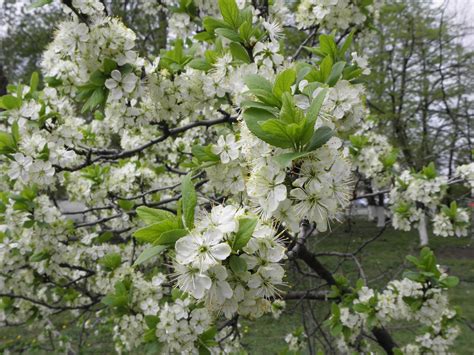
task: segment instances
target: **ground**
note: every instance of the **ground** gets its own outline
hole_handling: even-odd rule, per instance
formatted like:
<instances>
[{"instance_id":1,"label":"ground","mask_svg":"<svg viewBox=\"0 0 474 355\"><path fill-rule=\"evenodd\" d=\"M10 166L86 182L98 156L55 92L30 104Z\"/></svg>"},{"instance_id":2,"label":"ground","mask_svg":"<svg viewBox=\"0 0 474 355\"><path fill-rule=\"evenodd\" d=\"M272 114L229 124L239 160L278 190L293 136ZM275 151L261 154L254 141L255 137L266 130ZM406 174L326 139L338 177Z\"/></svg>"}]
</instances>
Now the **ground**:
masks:
<instances>
[{"instance_id":1,"label":"ground","mask_svg":"<svg viewBox=\"0 0 474 355\"><path fill-rule=\"evenodd\" d=\"M438 263L449 268L449 273L459 277L461 282L451 294L452 304L460 306L465 320L461 325L462 332L452 350L458 355L471 354L474 347L474 302L472 302L474 290L474 245L470 245L470 238L444 238L431 236L430 245L438 259ZM367 245L360 254L362 264L372 287L383 284L392 278L399 278L407 264L403 265L406 254L418 254L418 237L416 232L402 232L387 228L380 238ZM301 302L294 301L288 303L286 312L277 321L270 316L265 316L255 322L244 321L241 330L243 337L242 342L250 354L277 354L284 346L284 336L302 324L302 319L295 310L300 310ZM348 223L340 225L330 234L321 235L310 241L310 246L313 251L337 251L344 252L356 250L358 246L374 237L379 231L375 224L364 220L357 220L351 225L350 232ZM23 348L29 354L41 354L45 352L31 350L33 333L25 328L15 327L0 330L0 350L10 348L14 354L16 349ZM109 354L113 352L113 345L106 325L94 327L94 330L102 329L99 335L89 334L84 343L82 354ZM410 328L399 325L390 330L401 344L412 336ZM346 260L337 271L353 279L357 278L351 260ZM79 327L64 324L70 334L78 339L80 332ZM331 268L336 266L340 259L326 257L320 259ZM314 303L316 314L326 314L327 310L326 306L320 303ZM294 273L289 271L288 282L295 278ZM67 323L63 318L57 321Z\"/></svg>"}]
</instances>

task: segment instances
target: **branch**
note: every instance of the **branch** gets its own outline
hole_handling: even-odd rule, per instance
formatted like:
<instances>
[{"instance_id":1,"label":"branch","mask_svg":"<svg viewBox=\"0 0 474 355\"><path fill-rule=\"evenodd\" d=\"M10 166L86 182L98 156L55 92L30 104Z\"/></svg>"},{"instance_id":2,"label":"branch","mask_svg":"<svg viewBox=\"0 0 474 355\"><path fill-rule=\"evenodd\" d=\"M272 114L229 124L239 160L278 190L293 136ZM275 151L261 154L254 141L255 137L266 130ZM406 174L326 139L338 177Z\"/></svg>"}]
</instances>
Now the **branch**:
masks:
<instances>
[{"instance_id":1,"label":"branch","mask_svg":"<svg viewBox=\"0 0 474 355\"><path fill-rule=\"evenodd\" d=\"M286 300L299 300L303 299L318 300L327 301L328 299L328 292L326 291L319 291L315 292L309 291L292 291L294 292L289 292L285 294L282 298Z\"/></svg>"},{"instance_id":2,"label":"branch","mask_svg":"<svg viewBox=\"0 0 474 355\"><path fill-rule=\"evenodd\" d=\"M73 167L63 167L56 165L54 166L57 171L69 171L71 172L79 170L92 164L101 161L116 160L131 157L158 143L162 142L169 138L177 135L193 128L202 126L207 127L223 123L232 123L237 121L237 118L227 114L222 118L211 120L197 121L184 126L171 129L164 128L164 133L163 135L136 148L122 151L118 151L106 150L107 153L101 154L94 158L91 157L92 154L100 151L89 150L88 158L83 163Z\"/></svg>"},{"instance_id":3,"label":"branch","mask_svg":"<svg viewBox=\"0 0 474 355\"><path fill-rule=\"evenodd\" d=\"M323 279L327 282L329 286L338 285L332 273L320 263L315 254L309 251L303 243L308 236L311 235L314 229L314 224L311 226L307 220L303 220L300 226L301 230L296 242L295 248L288 252L289 256L296 257L302 260L315 272ZM372 332L376 339L378 344L390 355L394 354L392 350L398 346L396 344L389 333L383 327L372 327ZM360 249L359 249L351 255L355 255ZM378 235L382 235L380 231ZM300 294L301 297L304 294Z\"/></svg>"},{"instance_id":4,"label":"branch","mask_svg":"<svg viewBox=\"0 0 474 355\"><path fill-rule=\"evenodd\" d=\"M26 296L13 294L9 293L0 293L0 297L7 297L17 299L22 299L38 305L40 305L50 309L65 310L69 310L88 309L98 303L100 301L95 301L89 304L77 306L58 306L50 305L42 301L31 298Z\"/></svg>"}]
</instances>

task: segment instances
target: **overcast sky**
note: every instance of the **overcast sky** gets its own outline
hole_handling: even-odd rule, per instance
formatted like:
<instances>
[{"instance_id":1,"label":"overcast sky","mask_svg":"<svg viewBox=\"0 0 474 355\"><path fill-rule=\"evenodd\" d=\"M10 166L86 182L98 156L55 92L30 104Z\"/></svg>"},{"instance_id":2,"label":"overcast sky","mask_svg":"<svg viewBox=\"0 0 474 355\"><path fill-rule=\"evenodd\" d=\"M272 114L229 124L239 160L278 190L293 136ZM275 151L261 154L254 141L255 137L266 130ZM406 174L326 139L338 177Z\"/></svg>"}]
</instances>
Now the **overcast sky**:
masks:
<instances>
[{"instance_id":1,"label":"overcast sky","mask_svg":"<svg viewBox=\"0 0 474 355\"><path fill-rule=\"evenodd\" d=\"M463 41L465 45L469 46L474 49L474 0L418 0L421 1L425 1L433 3L437 6L441 6L443 5L447 6L448 13L455 14L458 21L467 25L471 27L469 33ZM5 27L3 23L2 18L3 4L5 0L0 0L0 37L5 34ZM20 7L26 4L30 4L34 2L34 0L18 0L16 4Z\"/></svg>"},{"instance_id":2,"label":"overcast sky","mask_svg":"<svg viewBox=\"0 0 474 355\"><path fill-rule=\"evenodd\" d=\"M448 13L456 15L456 18L459 23L463 23L469 27L469 34L463 39L463 43L467 46L474 48L474 0L432 0L434 4L439 6L446 5Z\"/></svg>"}]
</instances>

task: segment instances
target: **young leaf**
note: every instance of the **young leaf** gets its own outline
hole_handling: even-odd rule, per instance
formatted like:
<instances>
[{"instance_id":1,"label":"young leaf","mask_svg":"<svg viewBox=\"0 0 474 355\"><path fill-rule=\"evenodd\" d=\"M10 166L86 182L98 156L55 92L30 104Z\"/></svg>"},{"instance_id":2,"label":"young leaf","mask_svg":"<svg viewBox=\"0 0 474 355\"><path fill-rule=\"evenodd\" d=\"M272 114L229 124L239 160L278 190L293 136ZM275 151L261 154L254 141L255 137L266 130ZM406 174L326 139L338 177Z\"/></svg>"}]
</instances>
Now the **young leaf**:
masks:
<instances>
[{"instance_id":1,"label":"young leaf","mask_svg":"<svg viewBox=\"0 0 474 355\"><path fill-rule=\"evenodd\" d=\"M212 65L209 64L205 59L201 58L196 58L192 60L187 64L191 68L207 72L208 70L212 69Z\"/></svg>"},{"instance_id":2,"label":"young leaf","mask_svg":"<svg viewBox=\"0 0 474 355\"><path fill-rule=\"evenodd\" d=\"M120 254L115 253L111 253L106 255L99 260L99 264L103 266L106 271L112 271L119 267L121 265L122 259Z\"/></svg>"},{"instance_id":3,"label":"young leaf","mask_svg":"<svg viewBox=\"0 0 474 355\"><path fill-rule=\"evenodd\" d=\"M183 237L188 234L188 231L184 229L174 229L162 233L154 242L154 245L170 245L168 244L174 245L175 242L182 237Z\"/></svg>"},{"instance_id":4,"label":"young leaf","mask_svg":"<svg viewBox=\"0 0 474 355\"><path fill-rule=\"evenodd\" d=\"M452 288L458 285L459 283L459 278L454 276L449 276L445 278L440 280L440 284L447 288Z\"/></svg>"},{"instance_id":5,"label":"young leaf","mask_svg":"<svg viewBox=\"0 0 474 355\"><path fill-rule=\"evenodd\" d=\"M170 220L176 220L176 216L172 213L171 212L159 209L155 209L144 206L139 206L136 210L138 217L147 224L151 224L159 222L165 220L169 219Z\"/></svg>"},{"instance_id":6,"label":"young leaf","mask_svg":"<svg viewBox=\"0 0 474 355\"><path fill-rule=\"evenodd\" d=\"M173 230L178 228L178 224L177 221L173 221L168 219L166 219L135 231L133 235L138 241L152 243L159 239L162 234L168 231Z\"/></svg>"},{"instance_id":7,"label":"young leaf","mask_svg":"<svg viewBox=\"0 0 474 355\"><path fill-rule=\"evenodd\" d=\"M326 126L322 126L317 129L314 133L312 137L305 150L308 151L312 151L320 147L326 143L333 135L334 132L328 127Z\"/></svg>"},{"instance_id":8,"label":"young leaf","mask_svg":"<svg viewBox=\"0 0 474 355\"><path fill-rule=\"evenodd\" d=\"M291 87L294 83L296 79L296 71L293 69L289 68L279 73L276 78L275 81L273 88L273 93L276 97L281 98L282 94L285 92L290 92L291 94Z\"/></svg>"},{"instance_id":9,"label":"young leaf","mask_svg":"<svg viewBox=\"0 0 474 355\"><path fill-rule=\"evenodd\" d=\"M301 158L308 155L312 153L313 152L308 152L304 151L306 152L291 152L282 154L275 157L275 161L283 167L287 167L289 166L291 161Z\"/></svg>"},{"instance_id":10,"label":"young leaf","mask_svg":"<svg viewBox=\"0 0 474 355\"><path fill-rule=\"evenodd\" d=\"M233 42L229 45L231 53L234 59L235 60L239 60L245 63L251 63L251 59L250 59L249 55L245 49L240 43L236 42Z\"/></svg>"},{"instance_id":11,"label":"young leaf","mask_svg":"<svg viewBox=\"0 0 474 355\"><path fill-rule=\"evenodd\" d=\"M331 70L331 72L329 76L326 81L326 82L329 86L333 86L336 84L340 77L342 73L346 63L341 61L334 64Z\"/></svg>"},{"instance_id":12,"label":"young leaf","mask_svg":"<svg viewBox=\"0 0 474 355\"><path fill-rule=\"evenodd\" d=\"M206 146L194 145L192 148L192 152L193 156L197 158L200 162L216 162L220 161L220 160L219 156L213 153L212 150L212 146L210 145Z\"/></svg>"},{"instance_id":13,"label":"young leaf","mask_svg":"<svg viewBox=\"0 0 474 355\"><path fill-rule=\"evenodd\" d=\"M36 1L32 3L29 7L31 9L38 8L49 4L52 3L53 0L36 0Z\"/></svg>"},{"instance_id":14,"label":"young leaf","mask_svg":"<svg viewBox=\"0 0 474 355\"><path fill-rule=\"evenodd\" d=\"M320 65L320 71L324 82L328 82L327 81L331 73L332 68L333 64L333 60L332 60L331 56L327 55L322 61Z\"/></svg>"},{"instance_id":15,"label":"young leaf","mask_svg":"<svg viewBox=\"0 0 474 355\"><path fill-rule=\"evenodd\" d=\"M322 89L312 101L307 113L308 123L314 127L314 125L319 115L319 113L323 104L328 91L328 89Z\"/></svg>"},{"instance_id":16,"label":"young leaf","mask_svg":"<svg viewBox=\"0 0 474 355\"><path fill-rule=\"evenodd\" d=\"M238 33L235 31L231 29L225 28L219 28L215 30L215 33L232 41L236 42L240 42L241 39Z\"/></svg>"},{"instance_id":17,"label":"young leaf","mask_svg":"<svg viewBox=\"0 0 474 355\"><path fill-rule=\"evenodd\" d=\"M240 25L239 20L239 14L240 12L235 0L218 0L219 9L220 9L223 18L225 22L232 26L234 29L238 29L239 25Z\"/></svg>"},{"instance_id":18,"label":"young leaf","mask_svg":"<svg viewBox=\"0 0 474 355\"><path fill-rule=\"evenodd\" d=\"M89 98L84 105L80 113L84 113L88 111L91 111L104 102L106 98L104 89L101 87L97 87Z\"/></svg>"},{"instance_id":19,"label":"young leaf","mask_svg":"<svg viewBox=\"0 0 474 355\"><path fill-rule=\"evenodd\" d=\"M12 96L13 95L7 95L0 97L0 108L7 110L16 109L21 107L22 101L20 98Z\"/></svg>"},{"instance_id":20,"label":"young leaf","mask_svg":"<svg viewBox=\"0 0 474 355\"><path fill-rule=\"evenodd\" d=\"M36 71L32 73L30 81L30 93L36 92L39 84L39 75Z\"/></svg>"},{"instance_id":21,"label":"young leaf","mask_svg":"<svg viewBox=\"0 0 474 355\"><path fill-rule=\"evenodd\" d=\"M261 125L262 130L270 135L270 139L261 139L274 146L282 148L290 148L294 146L295 139L296 137L292 136L289 130L287 130L287 125L278 119L269 119L259 124Z\"/></svg>"},{"instance_id":22,"label":"young leaf","mask_svg":"<svg viewBox=\"0 0 474 355\"><path fill-rule=\"evenodd\" d=\"M255 89L259 89L269 92L267 93L272 93L272 84L266 79L256 74L249 74L251 75L247 75L244 79L244 82L247 87L252 90Z\"/></svg>"},{"instance_id":23,"label":"young leaf","mask_svg":"<svg viewBox=\"0 0 474 355\"><path fill-rule=\"evenodd\" d=\"M350 32L340 49L339 52L339 56L342 57L343 57L349 48L352 43L353 38L355 31L355 29Z\"/></svg>"},{"instance_id":24,"label":"young leaf","mask_svg":"<svg viewBox=\"0 0 474 355\"><path fill-rule=\"evenodd\" d=\"M189 174L183 177L181 186L182 192L182 217L184 226L188 229L192 229L194 225L194 217L195 209L197 202L197 197L194 185L191 178Z\"/></svg>"},{"instance_id":25,"label":"young leaf","mask_svg":"<svg viewBox=\"0 0 474 355\"><path fill-rule=\"evenodd\" d=\"M272 134L266 132L261 128L261 123L265 121L276 117L267 111L262 109L256 108L250 108L245 110L244 114L244 118L247 126L252 133L260 139L268 143L272 138Z\"/></svg>"},{"instance_id":26,"label":"young leaf","mask_svg":"<svg viewBox=\"0 0 474 355\"><path fill-rule=\"evenodd\" d=\"M247 264L245 260L236 255L232 255L230 258L229 263L229 265L231 269L234 273L242 273L246 271L247 271Z\"/></svg>"},{"instance_id":27,"label":"young leaf","mask_svg":"<svg viewBox=\"0 0 474 355\"><path fill-rule=\"evenodd\" d=\"M141 253L133 265L134 266L135 266L139 265L152 258L160 254L165 250L169 247L168 246L162 245L157 245L146 249Z\"/></svg>"},{"instance_id":28,"label":"young leaf","mask_svg":"<svg viewBox=\"0 0 474 355\"><path fill-rule=\"evenodd\" d=\"M246 246L252 235L256 227L257 223L257 218L249 217L243 217L239 219L239 228L237 232L233 241L232 250L237 251Z\"/></svg>"}]
</instances>

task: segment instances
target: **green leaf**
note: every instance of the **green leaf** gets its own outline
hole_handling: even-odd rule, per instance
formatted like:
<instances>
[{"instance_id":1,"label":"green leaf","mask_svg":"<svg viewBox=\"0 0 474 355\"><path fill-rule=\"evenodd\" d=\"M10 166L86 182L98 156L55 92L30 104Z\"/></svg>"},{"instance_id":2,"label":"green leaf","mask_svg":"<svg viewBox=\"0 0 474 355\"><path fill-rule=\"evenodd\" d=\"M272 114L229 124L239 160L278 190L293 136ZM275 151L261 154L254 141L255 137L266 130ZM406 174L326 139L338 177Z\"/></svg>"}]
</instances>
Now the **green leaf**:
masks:
<instances>
[{"instance_id":1,"label":"green leaf","mask_svg":"<svg viewBox=\"0 0 474 355\"><path fill-rule=\"evenodd\" d=\"M320 46L320 51L324 53L331 56L331 58L335 58L337 53L337 49L335 41L333 35L329 35L323 34L319 36Z\"/></svg>"},{"instance_id":2,"label":"green leaf","mask_svg":"<svg viewBox=\"0 0 474 355\"><path fill-rule=\"evenodd\" d=\"M317 129L314 133L312 137L305 150L308 151L313 151L318 148L325 144L333 135L334 133L330 128L326 126L322 126Z\"/></svg>"},{"instance_id":3,"label":"green leaf","mask_svg":"<svg viewBox=\"0 0 474 355\"><path fill-rule=\"evenodd\" d=\"M17 149L17 146L14 139L13 135L9 134L10 133L0 131L0 154L8 154L15 153Z\"/></svg>"},{"instance_id":4,"label":"green leaf","mask_svg":"<svg viewBox=\"0 0 474 355\"><path fill-rule=\"evenodd\" d=\"M94 244L100 244L104 243L108 241L113 237L113 233L111 231L107 231L103 233L93 240Z\"/></svg>"},{"instance_id":5,"label":"green leaf","mask_svg":"<svg viewBox=\"0 0 474 355\"><path fill-rule=\"evenodd\" d=\"M193 156L197 158L200 162L219 162L220 160L219 156L213 153L212 150L212 146L210 145L206 146L194 145L192 148L192 152Z\"/></svg>"},{"instance_id":6,"label":"green leaf","mask_svg":"<svg viewBox=\"0 0 474 355\"><path fill-rule=\"evenodd\" d=\"M178 229L178 225L177 221L167 219L153 224L149 226L139 229L133 233L134 237L139 241L143 242L152 243L159 239L162 234L166 232L171 230Z\"/></svg>"},{"instance_id":7,"label":"green leaf","mask_svg":"<svg viewBox=\"0 0 474 355\"><path fill-rule=\"evenodd\" d=\"M107 76L99 70L97 70L90 76L89 81L89 83L95 86L99 87L103 86L107 78Z\"/></svg>"},{"instance_id":8,"label":"green leaf","mask_svg":"<svg viewBox=\"0 0 474 355\"><path fill-rule=\"evenodd\" d=\"M13 95L5 95L0 98L0 108L7 110L16 109L20 108L22 103L22 101L20 98L12 96Z\"/></svg>"},{"instance_id":9,"label":"green leaf","mask_svg":"<svg viewBox=\"0 0 474 355\"><path fill-rule=\"evenodd\" d=\"M232 248L235 252L239 250L246 246L252 235L257 225L258 219L253 217L242 217L238 219L239 223L239 228L234 238Z\"/></svg>"},{"instance_id":10,"label":"green leaf","mask_svg":"<svg viewBox=\"0 0 474 355\"><path fill-rule=\"evenodd\" d=\"M281 108L279 115L280 120L281 120L288 124L293 123L298 123L303 119L303 115L302 110L296 107L294 102L293 97L289 92L284 92L281 98L282 103Z\"/></svg>"},{"instance_id":11,"label":"green leaf","mask_svg":"<svg viewBox=\"0 0 474 355\"><path fill-rule=\"evenodd\" d=\"M97 87L89 98L85 103L81 111L81 113L85 113L85 112L94 110L97 106L102 105L106 98L104 89L101 87Z\"/></svg>"},{"instance_id":12,"label":"green leaf","mask_svg":"<svg viewBox=\"0 0 474 355\"><path fill-rule=\"evenodd\" d=\"M103 266L106 271L112 271L119 267L120 266L122 261L121 256L120 254L115 253L111 253L106 255L99 260L99 264Z\"/></svg>"},{"instance_id":13,"label":"green leaf","mask_svg":"<svg viewBox=\"0 0 474 355\"><path fill-rule=\"evenodd\" d=\"M206 72L211 69L212 69L212 65L202 58L197 58L192 60L187 64L187 65L192 68L198 70L204 71Z\"/></svg>"},{"instance_id":14,"label":"green leaf","mask_svg":"<svg viewBox=\"0 0 474 355\"><path fill-rule=\"evenodd\" d=\"M340 323L336 323L338 324L334 324L330 329L331 335L334 335L332 336L336 337L341 333L343 329L343 325Z\"/></svg>"},{"instance_id":15,"label":"green leaf","mask_svg":"<svg viewBox=\"0 0 474 355\"><path fill-rule=\"evenodd\" d=\"M214 35L214 31L219 28L227 28L232 29L232 26L228 24L224 21L219 19L217 19L210 17L205 17L203 20L203 26L206 30L208 32Z\"/></svg>"},{"instance_id":16,"label":"green leaf","mask_svg":"<svg viewBox=\"0 0 474 355\"><path fill-rule=\"evenodd\" d=\"M275 117L272 114L265 110L256 108L251 108L244 111L244 119L249 130L256 136L260 139L268 143L268 142L272 140L272 134L266 132L261 128L261 123L266 121Z\"/></svg>"},{"instance_id":17,"label":"green leaf","mask_svg":"<svg viewBox=\"0 0 474 355\"><path fill-rule=\"evenodd\" d=\"M30 80L30 93L36 92L39 84L39 75L36 71L32 73Z\"/></svg>"},{"instance_id":18,"label":"green leaf","mask_svg":"<svg viewBox=\"0 0 474 355\"><path fill-rule=\"evenodd\" d=\"M220 11L225 22L232 26L233 28L237 29L240 25L239 13L240 13L239 9L235 1L236 0L218 0L218 3Z\"/></svg>"},{"instance_id":19,"label":"green leaf","mask_svg":"<svg viewBox=\"0 0 474 355\"><path fill-rule=\"evenodd\" d=\"M239 34L235 31L231 29L225 28L219 28L215 30L215 33L228 39L235 42L240 42L240 38Z\"/></svg>"},{"instance_id":20,"label":"green leaf","mask_svg":"<svg viewBox=\"0 0 474 355\"><path fill-rule=\"evenodd\" d=\"M308 152L307 151L303 152L293 152L285 153L277 156L273 159L283 167L285 167L289 166L291 161L304 157L312 153L312 151Z\"/></svg>"},{"instance_id":21,"label":"green leaf","mask_svg":"<svg viewBox=\"0 0 474 355\"><path fill-rule=\"evenodd\" d=\"M445 278L440 280L440 284L445 287L447 288L451 288L456 287L459 283L459 278L455 276L449 276Z\"/></svg>"},{"instance_id":22,"label":"green leaf","mask_svg":"<svg viewBox=\"0 0 474 355\"><path fill-rule=\"evenodd\" d=\"M230 258L229 263L229 265L232 271L237 274L240 273L247 271L247 264L245 260L236 255L232 255Z\"/></svg>"},{"instance_id":23,"label":"green leaf","mask_svg":"<svg viewBox=\"0 0 474 355\"><path fill-rule=\"evenodd\" d=\"M327 55L323 60L320 65L320 71L324 82L328 82L327 81L331 73L332 68L333 64L333 60L332 60L331 56Z\"/></svg>"},{"instance_id":24,"label":"green leaf","mask_svg":"<svg viewBox=\"0 0 474 355\"><path fill-rule=\"evenodd\" d=\"M128 211L132 210L135 204L133 201L129 200L127 200L119 199L118 202L119 208L120 206L123 210Z\"/></svg>"},{"instance_id":25,"label":"green leaf","mask_svg":"<svg viewBox=\"0 0 474 355\"><path fill-rule=\"evenodd\" d=\"M367 313L369 312L371 308L367 305L362 303L357 303L353 305L354 310L359 313Z\"/></svg>"},{"instance_id":26,"label":"green leaf","mask_svg":"<svg viewBox=\"0 0 474 355\"><path fill-rule=\"evenodd\" d=\"M343 44L339 50L339 56L342 57L344 56L347 51L350 47L352 43L353 38L355 31L355 29L350 32Z\"/></svg>"},{"instance_id":27,"label":"green leaf","mask_svg":"<svg viewBox=\"0 0 474 355\"><path fill-rule=\"evenodd\" d=\"M328 91L328 89L322 89L312 101L307 113L308 123L309 124L314 127L315 122L316 122L319 115L319 113L323 104Z\"/></svg>"},{"instance_id":28,"label":"green leaf","mask_svg":"<svg viewBox=\"0 0 474 355\"><path fill-rule=\"evenodd\" d=\"M239 60L245 63L251 63L251 60L249 55L245 48L239 43L237 42L233 42L229 45L231 53L234 59L235 60Z\"/></svg>"},{"instance_id":29,"label":"green leaf","mask_svg":"<svg viewBox=\"0 0 474 355\"><path fill-rule=\"evenodd\" d=\"M160 254L169 247L165 245L157 245L146 249L140 254L133 265L134 266L135 266L139 265Z\"/></svg>"},{"instance_id":30,"label":"green leaf","mask_svg":"<svg viewBox=\"0 0 474 355\"><path fill-rule=\"evenodd\" d=\"M295 140L296 137L292 136L290 131L287 129L287 125L278 119L269 119L259 124L263 131L269 134L271 138L264 141L270 144L277 147L284 148L290 148L294 146Z\"/></svg>"},{"instance_id":31,"label":"green leaf","mask_svg":"<svg viewBox=\"0 0 474 355\"><path fill-rule=\"evenodd\" d=\"M155 240L153 244L156 245L174 245L175 242L182 237L183 237L188 234L188 231L184 229L180 229L178 228L179 229L175 229L164 232Z\"/></svg>"},{"instance_id":32,"label":"green leaf","mask_svg":"<svg viewBox=\"0 0 474 355\"><path fill-rule=\"evenodd\" d=\"M147 324L148 328L152 329L155 331L156 331L156 327L159 322L159 317L157 316L151 315L147 315L143 318L145 318L145 323Z\"/></svg>"},{"instance_id":33,"label":"green leaf","mask_svg":"<svg viewBox=\"0 0 474 355\"><path fill-rule=\"evenodd\" d=\"M13 142L15 147L17 146L20 140L20 135L18 121L16 121L12 124L11 129Z\"/></svg>"},{"instance_id":34,"label":"green leaf","mask_svg":"<svg viewBox=\"0 0 474 355\"><path fill-rule=\"evenodd\" d=\"M194 219L195 209L197 202L197 197L194 185L191 178L191 174L187 174L182 180L181 188L182 192L182 217L184 226L188 229L192 229L194 225Z\"/></svg>"},{"instance_id":35,"label":"green leaf","mask_svg":"<svg viewBox=\"0 0 474 355\"><path fill-rule=\"evenodd\" d=\"M62 80L54 77L44 77L44 82L45 82L51 87L56 87L62 84Z\"/></svg>"},{"instance_id":36,"label":"green leaf","mask_svg":"<svg viewBox=\"0 0 474 355\"><path fill-rule=\"evenodd\" d=\"M275 107L280 107L281 105L280 101L279 100L272 92L268 92L264 90L260 89L253 89L247 92L251 94L252 94L258 98L259 100L268 105Z\"/></svg>"},{"instance_id":37,"label":"green leaf","mask_svg":"<svg viewBox=\"0 0 474 355\"><path fill-rule=\"evenodd\" d=\"M252 74L245 76L244 81L245 85L251 90L256 89L260 89L266 91L270 94L272 93L272 85L268 80L261 76L256 74Z\"/></svg>"},{"instance_id":38,"label":"green leaf","mask_svg":"<svg viewBox=\"0 0 474 355\"><path fill-rule=\"evenodd\" d=\"M274 116L278 115L279 114L279 110L275 107L274 106L270 106L261 102L246 100L245 100L240 103L241 108L256 108L261 109L267 111Z\"/></svg>"},{"instance_id":39,"label":"green leaf","mask_svg":"<svg viewBox=\"0 0 474 355\"><path fill-rule=\"evenodd\" d=\"M113 60L109 58L105 58L102 66L103 70L106 75L109 75L112 71L116 69L118 64Z\"/></svg>"},{"instance_id":40,"label":"green leaf","mask_svg":"<svg viewBox=\"0 0 474 355\"><path fill-rule=\"evenodd\" d=\"M238 29L238 34L239 32L240 37L245 43L249 43L250 42L252 37L255 33L255 31L252 26L252 20L250 19L242 22L242 23Z\"/></svg>"},{"instance_id":41,"label":"green leaf","mask_svg":"<svg viewBox=\"0 0 474 355\"><path fill-rule=\"evenodd\" d=\"M35 0L29 7L29 9L38 8L52 3L53 0Z\"/></svg>"},{"instance_id":42,"label":"green leaf","mask_svg":"<svg viewBox=\"0 0 474 355\"><path fill-rule=\"evenodd\" d=\"M203 42L211 40L214 38L215 38L214 35L209 32L205 31L203 31L196 34L195 34L193 38L198 41L202 41Z\"/></svg>"},{"instance_id":43,"label":"green leaf","mask_svg":"<svg viewBox=\"0 0 474 355\"><path fill-rule=\"evenodd\" d=\"M30 262L39 262L47 259L51 256L48 250L43 250L43 251L33 254L29 259Z\"/></svg>"},{"instance_id":44,"label":"green leaf","mask_svg":"<svg viewBox=\"0 0 474 355\"><path fill-rule=\"evenodd\" d=\"M284 92L290 92L291 94L291 87L294 83L296 79L296 71L293 69L289 68L279 73L276 78L275 81L273 88L273 93L276 97L281 98L281 97Z\"/></svg>"},{"instance_id":45,"label":"green leaf","mask_svg":"<svg viewBox=\"0 0 474 355\"><path fill-rule=\"evenodd\" d=\"M138 217L147 224L151 224L163 221L164 220L169 220L176 221L176 216L172 213L168 211L159 209L155 209L144 206L139 206L136 210Z\"/></svg>"},{"instance_id":46,"label":"green leaf","mask_svg":"<svg viewBox=\"0 0 474 355\"><path fill-rule=\"evenodd\" d=\"M406 258L406 260L410 262L416 266L420 266L418 258L415 257L411 255L407 255Z\"/></svg>"},{"instance_id":47,"label":"green leaf","mask_svg":"<svg viewBox=\"0 0 474 355\"><path fill-rule=\"evenodd\" d=\"M336 84L340 77L346 64L345 62L341 61L336 63L332 66L331 72L329 76L326 81L327 85L333 86Z\"/></svg>"}]
</instances>

